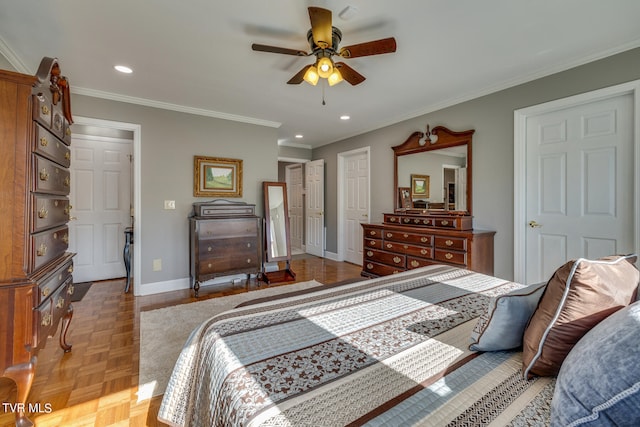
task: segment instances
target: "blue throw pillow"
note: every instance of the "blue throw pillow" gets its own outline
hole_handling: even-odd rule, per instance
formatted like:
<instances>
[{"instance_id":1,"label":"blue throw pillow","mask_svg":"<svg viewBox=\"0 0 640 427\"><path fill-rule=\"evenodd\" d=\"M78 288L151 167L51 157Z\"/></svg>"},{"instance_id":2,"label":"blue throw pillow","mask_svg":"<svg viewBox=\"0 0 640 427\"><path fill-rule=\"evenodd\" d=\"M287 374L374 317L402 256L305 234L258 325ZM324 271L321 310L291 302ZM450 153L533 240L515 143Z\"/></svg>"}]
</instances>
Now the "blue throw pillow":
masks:
<instances>
[{"instance_id":1,"label":"blue throw pillow","mask_svg":"<svg viewBox=\"0 0 640 427\"><path fill-rule=\"evenodd\" d=\"M523 333L528 322L534 312L546 286L545 282L514 290L508 293L491 299L484 314L480 316L471 334L471 343L468 349L476 351L496 351L513 349L522 345Z\"/></svg>"},{"instance_id":2,"label":"blue throw pillow","mask_svg":"<svg viewBox=\"0 0 640 427\"><path fill-rule=\"evenodd\" d=\"M574 426L640 426L640 302L635 302L606 318L581 338L565 359L559 372L551 405L551 426L569 427Z\"/></svg>"}]
</instances>

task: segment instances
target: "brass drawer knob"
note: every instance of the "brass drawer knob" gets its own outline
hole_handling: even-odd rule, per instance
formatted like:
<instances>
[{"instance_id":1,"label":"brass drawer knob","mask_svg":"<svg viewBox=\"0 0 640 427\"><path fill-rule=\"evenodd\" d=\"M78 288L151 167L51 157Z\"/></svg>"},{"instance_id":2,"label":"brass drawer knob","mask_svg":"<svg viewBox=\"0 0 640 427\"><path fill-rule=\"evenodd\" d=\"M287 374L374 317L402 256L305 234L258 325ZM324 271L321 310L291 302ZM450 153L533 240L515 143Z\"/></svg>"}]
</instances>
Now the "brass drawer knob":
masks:
<instances>
[{"instance_id":1,"label":"brass drawer knob","mask_svg":"<svg viewBox=\"0 0 640 427\"><path fill-rule=\"evenodd\" d=\"M72 133L70 128L66 128L65 134L68 136L72 135L70 134Z\"/></svg>"},{"instance_id":2,"label":"brass drawer knob","mask_svg":"<svg viewBox=\"0 0 640 427\"><path fill-rule=\"evenodd\" d=\"M423 255L425 255L429 252L425 249L423 249L419 252Z\"/></svg>"},{"instance_id":3,"label":"brass drawer knob","mask_svg":"<svg viewBox=\"0 0 640 427\"><path fill-rule=\"evenodd\" d=\"M50 325L52 321L52 315L48 313L44 315L43 316L41 320L41 325L46 327Z\"/></svg>"},{"instance_id":4,"label":"brass drawer knob","mask_svg":"<svg viewBox=\"0 0 640 427\"><path fill-rule=\"evenodd\" d=\"M71 284L68 286L67 293L69 295L73 295L74 291L74 287L73 284Z\"/></svg>"},{"instance_id":5,"label":"brass drawer knob","mask_svg":"<svg viewBox=\"0 0 640 427\"><path fill-rule=\"evenodd\" d=\"M207 249L208 252L211 252L212 251L212 247L210 246L208 246Z\"/></svg>"},{"instance_id":6,"label":"brass drawer knob","mask_svg":"<svg viewBox=\"0 0 640 427\"><path fill-rule=\"evenodd\" d=\"M66 233L65 233L62 238L62 241L66 244L70 243L69 242L69 235Z\"/></svg>"},{"instance_id":7,"label":"brass drawer knob","mask_svg":"<svg viewBox=\"0 0 640 427\"><path fill-rule=\"evenodd\" d=\"M63 308L65 300L61 297L59 297L56 304L56 308L60 309Z\"/></svg>"},{"instance_id":8,"label":"brass drawer knob","mask_svg":"<svg viewBox=\"0 0 640 427\"><path fill-rule=\"evenodd\" d=\"M449 260L453 258L453 254L450 253L446 253L445 256L446 259Z\"/></svg>"},{"instance_id":9,"label":"brass drawer knob","mask_svg":"<svg viewBox=\"0 0 640 427\"><path fill-rule=\"evenodd\" d=\"M247 243L247 248L251 248L252 244L251 246L251 243Z\"/></svg>"},{"instance_id":10,"label":"brass drawer knob","mask_svg":"<svg viewBox=\"0 0 640 427\"><path fill-rule=\"evenodd\" d=\"M396 218L394 217L390 217L389 220L391 222L396 222Z\"/></svg>"},{"instance_id":11,"label":"brass drawer knob","mask_svg":"<svg viewBox=\"0 0 640 427\"><path fill-rule=\"evenodd\" d=\"M454 245L453 244L453 241L451 240L446 240L445 243L445 245L450 246Z\"/></svg>"},{"instance_id":12,"label":"brass drawer knob","mask_svg":"<svg viewBox=\"0 0 640 427\"><path fill-rule=\"evenodd\" d=\"M71 156L70 151L67 151L65 154L65 160L70 160Z\"/></svg>"},{"instance_id":13,"label":"brass drawer knob","mask_svg":"<svg viewBox=\"0 0 640 427\"><path fill-rule=\"evenodd\" d=\"M70 265L67 271L70 273L73 273L73 265Z\"/></svg>"},{"instance_id":14,"label":"brass drawer knob","mask_svg":"<svg viewBox=\"0 0 640 427\"><path fill-rule=\"evenodd\" d=\"M70 177L68 176L66 176L64 180L64 186L66 187L70 187Z\"/></svg>"},{"instance_id":15,"label":"brass drawer knob","mask_svg":"<svg viewBox=\"0 0 640 427\"><path fill-rule=\"evenodd\" d=\"M212 264L210 263L208 263L208 268L211 268L212 266Z\"/></svg>"},{"instance_id":16,"label":"brass drawer knob","mask_svg":"<svg viewBox=\"0 0 640 427\"><path fill-rule=\"evenodd\" d=\"M412 260L411 265L412 267L416 267L420 266L420 263L418 261L414 260Z\"/></svg>"},{"instance_id":17,"label":"brass drawer knob","mask_svg":"<svg viewBox=\"0 0 640 427\"><path fill-rule=\"evenodd\" d=\"M420 219L416 218L415 220L414 218L414 223L418 224L419 222L420 224Z\"/></svg>"},{"instance_id":18,"label":"brass drawer knob","mask_svg":"<svg viewBox=\"0 0 640 427\"><path fill-rule=\"evenodd\" d=\"M376 241L370 240L372 241L369 241L370 246L376 246Z\"/></svg>"},{"instance_id":19,"label":"brass drawer knob","mask_svg":"<svg viewBox=\"0 0 640 427\"><path fill-rule=\"evenodd\" d=\"M367 269L371 270L372 268L373 270L373 264L369 263L366 265Z\"/></svg>"},{"instance_id":20,"label":"brass drawer knob","mask_svg":"<svg viewBox=\"0 0 640 427\"><path fill-rule=\"evenodd\" d=\"M47 251L47 246L43 243L42 243L36 252L37 256L45 256Z\"/></svg>"},{"instance_id":21,"label":"brass drawer knob","mask_svg":"<svg viewBox=\"0 0 640 427\"><path fill-rule=\"evenodd\" d=\"M420 239L422 243L425 243L429 241L429 238L427 237L421 237L421 239Z\"/></svg>"},{"instance_id":22,"label":"brass drawer knob","mask_svg":"<svg viewBox=\"0 0 640 427\"><path fill-rule=\"evenodd\" d=\"M445 226L449 225L449 221L447 220L442 220L441 223L441 225Z\"/></svg>"},{"instance_id":23,"label":"brass drawer knob","mask_svg":"<svg viewBox=\"0 0 640 427\"><path fill-rule=\"evenodd\" d=\"M46 147L48 146L48 142L47 138L43 136L43 137L40 138L40 143L42 147Z\"/></svg>"},{"instance_id":24,"label":"brass drawer knob","mask_svg":"<svg viewBox=\"0 0 640 427\"><path fill-rule=\"evenodd\" d=\"M47 297L50 293L50 291L49 287L45 287L42 291L42 295L43 297Z\"/></svg>"},{"instance_id":25,"label":"brass drawer knob","mask_svg":"<svg viewBox=\"0 0 640 427\"><path fill-rule=\"evenodd\" d=\"M390 249L393 247L393 244L389 243L387 243L386 247Z\"/></svg>"},{"instance_id":26,"label":"brass drawer knob","mask_svg":"<svg viewBox=\"0 0 640 427\"><path fill-rule=\"evenodd\" d=\"M47 181L49 177L49 173L47 172L46 168L44 168L39 172L39 176L40 180L45 181Z\"/></svg>"},{"instance_id":27,"label":"brass drawer knob","mask_svg":"<svg viewBox=\"0 0 640 427\"><path fill-rule=\"evenodd\" d=\"M370 235L375 236L376 235L376 231L372 230L370 231Z\"/></svg>"},{"instance_id":28,"label":"brass drawer knob","mask_svg":"<svg viewBox=\"0 0 640 427\"><path fill-rule=\"evenodd\" d=\"M249 265L252 261L249 257L246 262L247 262Z\"/></svg>"},{"instance_id":29,"label":"brass drawer knob","mask_svg":"<svg viewBox=\"0 0 640 427\"><path fill-rule=\"evenodd\" d=\"M367 253L366 253L368 257L371 257L375 254L371 251L367 251Z\"/></svg>"},{"instance_id":30,"label":"brass drawer knob","mask_svg":"<svg viewBox=\"0 0 640 427\"><path fill-rule=\"evenodd\" d=\"M389 238L393 237L393 233L387 233L386 237Z\"/></svg>"},{"instance_id":31,"label":"brass drawer knob","mask_svg":"<svg viewBox=\"0 0 640 427\"><path fill-rule=\"evenodd\" d=\"M49 110L48 106L44 105L41 108L42 114L45 115L49 115L50 110Z\"/></svg>"},{"instance_id":32,"label":"brass drawer knob","mask_svg":"<svg viewBox=\"0 0 640 427\"><path fill-rule=\"evenodd\" d=\"M404 233L403 236L404 238L408 238L408 234L406 233Z\"/></svg>"},{"instance_id":33,"label":"brass drawer knob","mask_svg":"<svg viewBox=\"0 0 640 427\"><path fill-rule=\"evenodd\" d=\"M45 219L48 215L48 210L47 210L44 205L38 212L38 217L41 219Z\"/></svg>"},{"instance_id":34,"label":"brass drawer knob","mask_svg":"<svg viewBox=\"0 0 640 427\"><path fill-rule=\"evenodd\" d=\"M396 257L393 258L393 262L397 264L401 262L402 259L401 258L396 256Z\"/></svg>"},{"instance_id":35,"label":"brass drawer knob","mask_svg":"<svg viewBox=\"0 0 640 427\"><path fill-rule=\"evenodd\" d=\"M65 207L64 212L65 215L69 215L71 211L72 207L72 205L67 205L69 206Z\"/></svg>"}]
</instances>

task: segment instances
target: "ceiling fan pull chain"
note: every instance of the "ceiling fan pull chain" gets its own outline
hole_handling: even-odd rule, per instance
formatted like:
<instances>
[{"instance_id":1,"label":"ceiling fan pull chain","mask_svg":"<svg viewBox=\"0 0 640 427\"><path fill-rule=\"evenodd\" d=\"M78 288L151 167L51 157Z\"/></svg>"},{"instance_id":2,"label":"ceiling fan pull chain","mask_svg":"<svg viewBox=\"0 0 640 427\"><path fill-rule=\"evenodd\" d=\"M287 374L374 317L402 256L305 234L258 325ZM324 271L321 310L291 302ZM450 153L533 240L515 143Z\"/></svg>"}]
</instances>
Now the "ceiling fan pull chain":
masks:
<instances>
[{"instance_id":1,"label":"ceiling fan pull chain","mask_svg":"<svg viewBox=\"0 0 640 427\"><path fill-rule=\"evenodd\" d=\"M326 105L325 100L325 84L323 79L322 86L322 104L323 106Z\"/></svg>"}]
</instances>

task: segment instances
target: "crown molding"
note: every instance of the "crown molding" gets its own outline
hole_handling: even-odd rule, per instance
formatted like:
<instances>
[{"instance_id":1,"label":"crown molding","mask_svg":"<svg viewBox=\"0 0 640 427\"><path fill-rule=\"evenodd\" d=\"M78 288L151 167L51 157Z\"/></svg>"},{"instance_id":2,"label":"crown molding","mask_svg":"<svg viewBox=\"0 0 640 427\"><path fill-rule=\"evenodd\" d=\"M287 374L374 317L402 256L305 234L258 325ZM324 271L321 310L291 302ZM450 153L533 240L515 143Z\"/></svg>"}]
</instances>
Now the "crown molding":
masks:
<instances>
[{"instance_id":1,"label":"crown molding","mask_svg":"<svg viewBox=\"0 0 640 427\"><path fill-rule=\"evenodd\" d=\"M278 142L278 146L286 146L295 148L308 149L313 149L313 146L306 144L291 142L284 140L279 140Z\"/></svg>"},{"instance_id":2,"label":"crown molding","mask_svg":"<svg viewBox=\"0 0 640 427\"><path fill-rule=\"evenodd\" d=\"M30 70L22 61L18 56L8 45L0 35L0 52L15 69L17 72L25 74L35 74L35 71Z\"/></svg>"},{"instance_id":3,"label":"crown molding","mask_svg":"<svg viewBox=\"0 0 640 427\"><path fill-rule=\"evenodd\" d=\"M97 98L110 100L145 106L191 114L228 120L274 128L279 128L282 123L260 119L198 108L191 107L130 96L118 94L86 88L72 86L71 92L77 94Z\"/></svg>"}]
</instances>

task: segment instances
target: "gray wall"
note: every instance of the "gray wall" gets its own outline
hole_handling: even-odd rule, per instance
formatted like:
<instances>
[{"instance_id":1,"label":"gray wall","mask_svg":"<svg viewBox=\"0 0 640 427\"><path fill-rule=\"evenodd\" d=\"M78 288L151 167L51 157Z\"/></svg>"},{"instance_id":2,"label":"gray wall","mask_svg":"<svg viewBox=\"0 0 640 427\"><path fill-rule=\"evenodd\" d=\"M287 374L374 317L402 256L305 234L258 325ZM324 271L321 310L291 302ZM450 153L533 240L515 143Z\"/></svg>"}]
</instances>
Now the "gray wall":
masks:
<instances>
[{"instance_id":1,"label":"gray wall","mask_svg":"<svg viewBox=\"0 0 640 427\"><path fill-rule=\"evenodd\" d=\"M326 251L337 253L337 154L370 145L371 191L371 222L382 221L382 214L393 210L395 194L393 186L393 153L390 147L403 143L412 132L425 130L427 123L432 127L443 125L454 131L474 129L472 160L473 198L472 203L475 227L496 230L495 243L495 276L513 280L513 272L514 152L513 144L514 130L514 110L634 80L640 79L640 49L634 49L623 53L443 109L377 130L318 148L313 150L313 160L325 159L325 205L327 234ZM381 101L379 108L384 109L386 105Z\"/></svg>"},{"instance_id":2,"label":"gray wall","mask_svg":"<svg viewBox=\"0 0 640 427\"><path fill-rule=\"evenodd\" d=\"M141 272L134 272L136 283L144 284L183 279L189 276L188 218L193 203L211 199L193 197L193 155L243 159L243 198L232 198L256 205L256 213L262 216L262 181L277 181L278 160L277 129L237 122L170 111L84 96L76 94L72 96L73 115L137 124L141 125L141 199L142 211L134 214L140 216L141 229L136 231L142 244ZM176 200L176 210L164 210L163 200ZM162 271L152 272L152 261L157 258L162 259Z\"/></svg>"}]
</instances>

